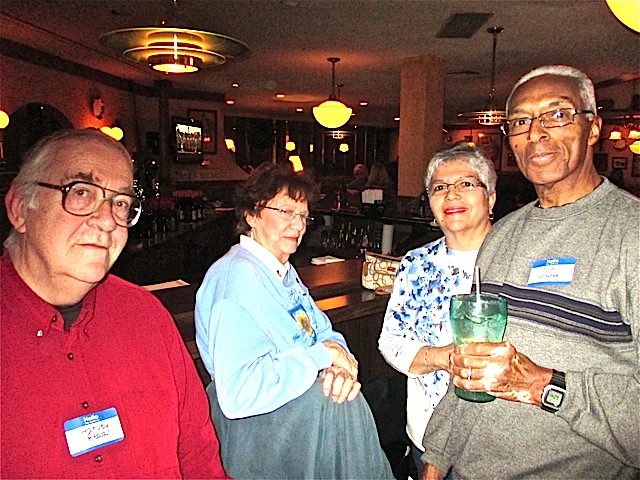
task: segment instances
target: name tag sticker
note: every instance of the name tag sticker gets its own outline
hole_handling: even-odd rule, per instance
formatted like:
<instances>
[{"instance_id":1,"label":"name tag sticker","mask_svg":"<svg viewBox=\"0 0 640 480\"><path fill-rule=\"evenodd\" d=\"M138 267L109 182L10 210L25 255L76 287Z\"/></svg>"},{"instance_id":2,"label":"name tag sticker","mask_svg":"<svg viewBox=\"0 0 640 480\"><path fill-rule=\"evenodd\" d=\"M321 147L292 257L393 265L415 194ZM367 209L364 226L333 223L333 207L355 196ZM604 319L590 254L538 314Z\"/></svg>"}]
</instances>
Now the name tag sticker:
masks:
<instances>
[{"instance_id":1,"label":"name tag sticker","mask_svg":"<svg viewBox=\"0 0 640 480\"><path fill-rule=\"evenodd\" d=\"M66 439L71 456L75 457L110 444L122 441L124 439L124 435L119 417L115 408L110 408L105 410L84 416L78 417L64 422L64 427Z\"/></svg>"},{"instance_id":2,"label":"name tag sticker","mask_svg":"<svg viewBox=\"0 0 640 480\"><path fill-rule=\"evenodd\" d=\"M564 257L562 258L553 258L541 260L537 260L533 262L527 285L532 286L561 285L570 285L573 279L576 262L576 257Z\"/></svg>"}]
</instances>

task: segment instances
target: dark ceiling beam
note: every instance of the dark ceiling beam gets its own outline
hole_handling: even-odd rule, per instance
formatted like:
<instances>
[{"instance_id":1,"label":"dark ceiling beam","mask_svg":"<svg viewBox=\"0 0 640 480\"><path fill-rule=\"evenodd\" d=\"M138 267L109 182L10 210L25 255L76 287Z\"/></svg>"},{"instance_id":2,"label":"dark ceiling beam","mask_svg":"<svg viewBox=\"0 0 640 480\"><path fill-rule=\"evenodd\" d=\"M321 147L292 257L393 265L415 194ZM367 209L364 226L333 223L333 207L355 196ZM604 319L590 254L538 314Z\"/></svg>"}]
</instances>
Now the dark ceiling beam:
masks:
<instances>
[{"instance_id":1,"label":"dark ceiling beam","mask_svg":"<svg viewBox=\"0 0 640 480\"><path fill-rule=\"evenodd\" d=\"M106 73L25 45L0 37L0 55L10 57L42 67L70 74L102 84L106 86L148 97L159 97L160 93L156 86L147 86ZM226 100L223 93L167 88L167 96L172 99L206 101L222 103Z\"/></svg>"}]
</instances>

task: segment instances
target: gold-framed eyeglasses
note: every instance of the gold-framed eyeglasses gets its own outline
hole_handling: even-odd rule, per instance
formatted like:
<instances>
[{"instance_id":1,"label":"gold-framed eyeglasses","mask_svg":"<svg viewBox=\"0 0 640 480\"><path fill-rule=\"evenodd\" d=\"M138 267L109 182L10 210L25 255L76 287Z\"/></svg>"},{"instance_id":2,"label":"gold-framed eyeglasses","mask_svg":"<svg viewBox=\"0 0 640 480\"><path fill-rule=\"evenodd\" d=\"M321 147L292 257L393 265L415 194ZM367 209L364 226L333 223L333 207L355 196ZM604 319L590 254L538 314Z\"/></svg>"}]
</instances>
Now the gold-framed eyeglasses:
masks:
<instances>
[{"instance_id":1,"label":"gold-framed eyeglasses","mask_svg":"<svg viewBox=\"0 0 640 480\"><path fill-rule=\"evenodd\" d=\"M74 181L65 185L56 185L43 182L36 182L36 185L60 191L62 195L62 207L68 213L75 216L89 216L97 211L105 200L111 202L111 211L117 225L129 228L134 226L139 219L142 211L142 204L140 200L132 195L105 188L89 182L81 181ZM107 192L114 194L107 198Z\"/></svg>"},{"instance_id":2,"label":"gold-framed eyeglasses","mask_svg":"<svg viewBox=\"0 0 640 480\"><path fill-rule=\"evenodd\" d=\"M550 128L563 127L573 123L575 115L583 114L592 116L591 120L595 114L590 110L579 110L567 108L560 108L545 112L534 118L530 117L523 117L510 119L501 124L500 128L506 136L514 136L523 134L529 132L534 119L538 120L543 128Z\"/></svg>"},{"instance_id":3,"label":"gold-framed eyeglasses","mask_svg":"<svg viewBox=\"0 0 640 480\"><path fill-rule=\"evenodd\" d=\"M313 221L313 217L310 216L309 212L296 212L291 209L285 209L273 207L265 206L260 207L263 208L268 209L279 212L280 217L290 222L294 220L296 216L300 217L303 223L307 225Z\"/></svg>"},{"instance_id":4,"label":"gold-framed eyeglasses","mask_svg":"<svg viewBox=\"0 0 640 480\"><path fill-rule=\"evenodd\" d=\"M478 179L470 177L459 178L455 183L437 182L432 183L427 189L428 195L432 197L437 196L442 196L446 195L452 186L457 192L468 192L476 190L478 188L486 188L486 185Z\"/></svg>"}]
</instances>

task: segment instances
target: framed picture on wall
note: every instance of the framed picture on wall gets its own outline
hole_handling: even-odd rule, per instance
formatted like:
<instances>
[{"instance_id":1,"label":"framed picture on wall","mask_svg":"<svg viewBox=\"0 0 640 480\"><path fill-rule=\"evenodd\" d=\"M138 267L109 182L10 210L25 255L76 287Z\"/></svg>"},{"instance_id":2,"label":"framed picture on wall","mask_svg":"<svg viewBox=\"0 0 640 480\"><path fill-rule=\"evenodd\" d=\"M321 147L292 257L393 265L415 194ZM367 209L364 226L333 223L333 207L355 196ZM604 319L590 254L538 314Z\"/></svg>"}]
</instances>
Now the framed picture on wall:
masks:
<instances>
[{"instance_id":1,"label":"framed picture on wall","mask_svg":"<svg viewBox=\"0 0 640 480\"><path fill-rule=\"evenodd\" d=\"M594 153L593 157L594 159L594 165L598 173L605 174L608 168L608 153Z\"/></svg>"},{"instance_id":2,"label":"framed picture on wall","mask_svg":"<svg viewBox=\"0 0 640 480\"><path fill-rule=\"evenodd\" d=\"M499 133L480 133L478 136L478 140L477 144L479 149L483 150L486 156L493 161L496 171L500 171L502 135Z\"/></svg>"},{"instance_id":3,"label":"framed picture on wall","mask_svg":"<svg viewBox=\"0 0 640 480\"><path fill-rule=\"evenodd\" d=\"M217 153L217 111L213 110L188 109L188 115L190 119L200 122L203 128L202 133L203 138L202 153L205 154L213 154Z\"/></svg>"},{"instance_id":4,"label":"framed picture on wall","mask_svg":"<svg viewBox=\"0 0 640 480\"><path fill-rule=\"evenodd\" d=\"M612 168L615 169L626 169L627 165L627 158L625 157L614 157L612 161Z\"/></svg>"},{"instance_id":5,"label":"framed picture on wall","mask_svg":"<svg viewBox=\"0 0 640 480\"><path fill-rule=\"evenodd\" d=\"M632 164L632 168L631 175L634 177L640 177L640 155L636 154L633 155Z\"/></svg>"}]
</instances>

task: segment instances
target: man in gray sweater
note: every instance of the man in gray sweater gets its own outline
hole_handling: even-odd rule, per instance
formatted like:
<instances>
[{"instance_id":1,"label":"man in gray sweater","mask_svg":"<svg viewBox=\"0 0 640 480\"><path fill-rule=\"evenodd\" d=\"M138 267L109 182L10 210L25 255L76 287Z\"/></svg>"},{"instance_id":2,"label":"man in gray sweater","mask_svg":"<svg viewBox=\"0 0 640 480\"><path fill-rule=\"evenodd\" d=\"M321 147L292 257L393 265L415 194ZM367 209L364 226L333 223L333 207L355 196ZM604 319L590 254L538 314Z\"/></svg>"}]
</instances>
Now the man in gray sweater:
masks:
<instances>
[{"instance_id":1,"label":"man in gray sweater","mask_svg":"<svg viewBox=\"0 0 640 480\"><path fill-rule=\"evenodd\" d=\"M598 142L602 120L597 115L593 83L582 72L567 66L546 66L535 69L520 79L507 101L508 122L503 126L522 172L534 185L539 199L509 215L492 227L476 260L482 271L481 291L501 294L508 299L509 313L504 344L474 343L456 348L450 359L453 371L452 384L469 390L486 391L498 398L485 404L461 401L450 390L435 411L425 433L423 461L428 464L422 479L441 479L448 470L453 478L495 478L640 479L640 199L619 189L597 173L593 163L593 146Z\"/></svg>"}]
</instances>

